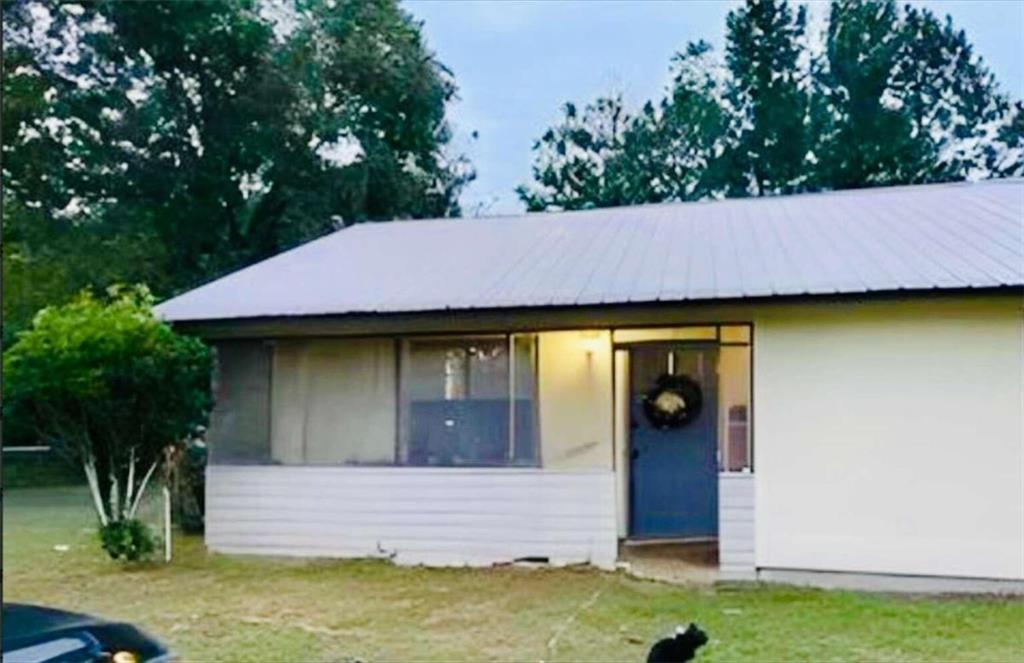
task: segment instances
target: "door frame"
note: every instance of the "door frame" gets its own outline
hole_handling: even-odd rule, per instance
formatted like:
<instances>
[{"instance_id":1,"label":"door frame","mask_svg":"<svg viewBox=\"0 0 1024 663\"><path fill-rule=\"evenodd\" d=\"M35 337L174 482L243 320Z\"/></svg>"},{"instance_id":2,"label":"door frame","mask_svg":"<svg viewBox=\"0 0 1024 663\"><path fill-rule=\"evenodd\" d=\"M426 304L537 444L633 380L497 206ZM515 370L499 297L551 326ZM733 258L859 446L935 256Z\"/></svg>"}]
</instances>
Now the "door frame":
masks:
<instances>
[{"instance_id":1,"label":"door frame","mask_svg":"<svg viewBox=\"0 0 1024 663\"><path fill-rule=\"evenodd\" d=\"M672 323L636 323L613 325L604 328L611 332L612 350L612 376L611 385L613 449L611 463L615 479L616 526L617 538L625 542L629 541L629 496L630 464L628 456L628 393L625 398L621 398L623 386L629 386L629 347L649 343L663 342L664 336L659 338L658 334L670 330L681 330L712 327L715 331L713 338L693 339L671 339L677 343L698 342L706 343L715 342L719 348L734 346L749 347L749 382L748 386L749 404L747 415L749 453L752 461L757 444L756 437L756 396L754 386L756 378L756 355L755 322L751 319L733 318L714 320L695 320ZM620 331L651 331L651 339L638 338L627 341L615 338ZM722 333L725 327L746 329L745 338L731 338ZM623 417L622 406L627 408L627 417ZM751 473L756 472L751 465ZM720 468L720 480L723 473Z\"/></svg>"},{"instance_id":2,"label":"door frame","mask_svg":"<svg viewBox=\"0 0 1024 663\"><path fill-rule=\"evenodd\" d=\"M720 335L716 326L716 339L655 339L613 343L613 382L621 377L625 379L624 390L620 392L620 386L613 384L615 414L627 419L615 423L616 430L624 426L624 447L625 457L621 469L625 477L626 486L625 505L625 541L630 542L649 542L712 541L717 540L718 536L679 537L637 536L634 531L635 523L635 483L632 468L632 428L630 424L632 400L634 396L632 389L632 350L640 348L662 347L677 349L682 351L708 349L717 351L723 344L720 340ZM620 358L619 351L625 352L626 364L620 377L618 364ZM719 405L716 397L715 406L716 432ZM619 403L620 394L625 397L625 403ZM714 491L718 491L717 470ZM717 374L718 369L717 360L713 368ZM717 450L718 443L717 436L713 442Z\"/></svg>"}]
</instances>

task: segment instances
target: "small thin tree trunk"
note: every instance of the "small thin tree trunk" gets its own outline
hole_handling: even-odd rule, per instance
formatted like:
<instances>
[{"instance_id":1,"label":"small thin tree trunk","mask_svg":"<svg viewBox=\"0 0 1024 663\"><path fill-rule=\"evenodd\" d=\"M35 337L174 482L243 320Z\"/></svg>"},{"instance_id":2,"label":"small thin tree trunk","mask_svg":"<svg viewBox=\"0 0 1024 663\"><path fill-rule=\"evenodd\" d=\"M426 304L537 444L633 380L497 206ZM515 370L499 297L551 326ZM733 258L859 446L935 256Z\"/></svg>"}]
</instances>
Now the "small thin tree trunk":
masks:
<instances>
[{"instance_id":1,"label":"small thin tree trunk","mask_svg":"<svg viewBox=\"0 0 1024 663\"><path fill-rule=\"evenodd\" d=\"M132 504L134 488L135 460L134 447L131 447L129 451L129 464L124 501L126 511Z\"/></svg>"},{"instance_id":2,"label":"small thin tree trunk","mask_svg":"<svg viewBox=\"0 0 1024 663\"><path fill-rule=\"evenodd\" d=\"M170 563L172 556L171 523L171 499L170 490L166 484L163 488L164 504L164 544L165 562Z\"/></svg>"},{"instance_id":3,"label":"small thin tree trunk","mask_svg":"<svg viewBox=\"0 0 1024 663\"><path fill-rule=\"evenodd\" d=\"M84 469L96 511L102 526L108 525L108 518L104 506L98 483L94 459L90 456L83 464Z\"/></svg>"},{"instance_id":4,"label":"small thin tree trunk","mask_svg":"<svg viewBox=\"0 0 1024 663\"><path fill-rule=\"evenodd\" d=\"M135 495L133 504L128 509L127 518L133 518L139 506L149 480L156 469L159 461L155 461L151 466L145 475L141 483L138 491Z\"/></svg>"},{"instance_id":5,"label":"small thin tree trunk","mask_svg":"<svg viewBox=\"0 0 1024 663\"><path fill-rule=\"evenodd\" d=\"M123 514L120 505L120 491L116 473L112 467L109 473L109 477L111 485L109 498L110 502L110 517L115 520L122 520Z\"/></svg>"}]
</instances>

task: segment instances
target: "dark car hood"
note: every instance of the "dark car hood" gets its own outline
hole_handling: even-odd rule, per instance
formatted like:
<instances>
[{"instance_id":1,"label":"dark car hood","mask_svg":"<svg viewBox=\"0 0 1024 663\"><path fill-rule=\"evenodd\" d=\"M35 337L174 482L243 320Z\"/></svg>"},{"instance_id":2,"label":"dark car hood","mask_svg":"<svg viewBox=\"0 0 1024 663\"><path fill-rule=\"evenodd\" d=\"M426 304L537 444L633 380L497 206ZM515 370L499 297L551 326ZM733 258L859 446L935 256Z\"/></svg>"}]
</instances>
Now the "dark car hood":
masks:
<instances>
[{"instance_id":1,"label":"dark car hood","mask_svg":"<svg viewBox=\"0 0 1024 663\"><path fill-rule=\"evenodd\" d=\"M2 651L8 652L53 638L75 633L88 632L105 648L116 649L126 648L136 652L142 660L149 660L167 653L166 647L131 624L110 621L88 615L28 604L4 603L2 613Z\"/></svg>"},{"instance_id":2,"label":"dark car hood","mask_svg":"<svg viewBox=\"0 0 1024 663\"><path fill-rule=\"evenodd\" d=\"M4 603L2 613L2 637L3 649L7 651L9 642L20 642L33 641L47 635L72 629L111 623L106 621L87 615L34 605L11 603Z\"/></svg>"}]
</instances>

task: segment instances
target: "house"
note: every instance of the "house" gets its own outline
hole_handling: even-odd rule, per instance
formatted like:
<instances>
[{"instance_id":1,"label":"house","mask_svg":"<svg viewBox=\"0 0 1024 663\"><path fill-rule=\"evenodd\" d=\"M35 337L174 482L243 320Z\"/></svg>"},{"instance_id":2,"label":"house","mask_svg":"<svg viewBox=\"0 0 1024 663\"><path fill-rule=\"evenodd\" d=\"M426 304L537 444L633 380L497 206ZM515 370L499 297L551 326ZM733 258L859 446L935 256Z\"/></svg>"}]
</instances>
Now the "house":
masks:
<instances>
[{"instance_id":1,"label":"house","mask_svg":"<svg viewBox=\"0 0 1024 663\"><path fill-rule=\"evenodd\" d=\"M410 564L483 565L527 558L614 568L622 540L717 540L721 576L844 586L916 589L1021 591L1024 581L1024 180L1018 179L475 219L369 223L348 227L164 302L157 313L216 345L217 357L207 488L207 546L226 553L339 557L379 556Z\"/></svg>"}]
</instances>

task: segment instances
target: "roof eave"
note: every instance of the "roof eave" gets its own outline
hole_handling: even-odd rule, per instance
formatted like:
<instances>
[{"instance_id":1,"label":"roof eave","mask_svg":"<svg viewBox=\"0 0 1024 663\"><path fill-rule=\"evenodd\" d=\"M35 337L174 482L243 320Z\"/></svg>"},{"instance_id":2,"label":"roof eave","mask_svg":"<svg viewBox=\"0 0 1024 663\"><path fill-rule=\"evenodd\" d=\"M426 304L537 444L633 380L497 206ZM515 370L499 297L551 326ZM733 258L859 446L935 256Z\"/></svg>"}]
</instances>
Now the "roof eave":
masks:
<instances>
[{"instance_id":1,"label":"roof eave","mask_svg":"<svg viewBox=\"0 0 1024 663\"><path fill-rule=\"evenodd\" d=\"M177 330L210 338L268 338L278 336L407 334L412 333L439 333L457 328L474 333L621 326L649 324L644 318L656 317L660 324L672 324L673 316L665 313L679 312L677 323L694 324L692 315L705 310L710 317L699 322L712 323L749 322L741 317L735 317L737 310L745 307L802 303L846 303L860 301L897 301L909 299L945 299L967 296L1024 296L1024 284L983 287L907 289L833 293L810 293L745 297L568 305L526 306L379 312L353 312L336 314L282 315L212 319L168 320ZM549 322L542 327L537 326L537 317L545 317ZM733 315L729 320L714 316Z\"/></svg>"}]
</instances>

